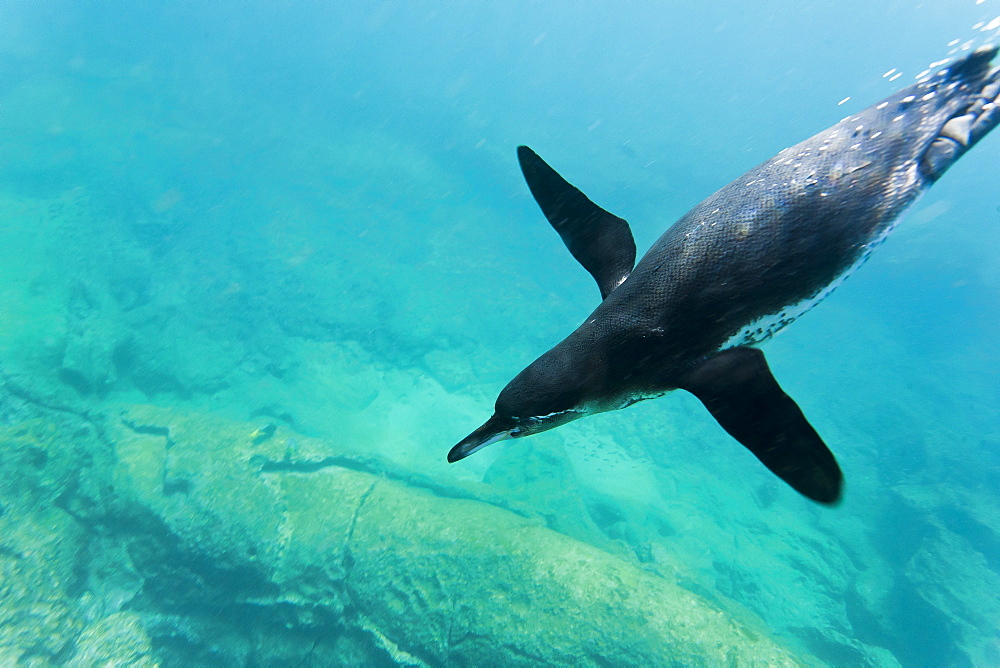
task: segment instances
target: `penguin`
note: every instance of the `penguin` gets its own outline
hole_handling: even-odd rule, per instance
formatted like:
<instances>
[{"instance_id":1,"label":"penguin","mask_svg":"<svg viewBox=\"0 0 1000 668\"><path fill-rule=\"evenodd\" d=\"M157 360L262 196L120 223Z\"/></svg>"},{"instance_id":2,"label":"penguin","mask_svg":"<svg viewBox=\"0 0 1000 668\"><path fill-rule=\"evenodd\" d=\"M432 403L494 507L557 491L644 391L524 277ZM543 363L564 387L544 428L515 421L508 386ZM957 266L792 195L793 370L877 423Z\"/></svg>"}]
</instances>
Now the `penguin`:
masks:
<instances>
[{"instance_id":1,"label":"penguin","mask_svg":"<svg viewBox=\"0 0 1000 668\"><path fill-rule=\"evenodd\" d=\"M575 331L520 372L498 395L493 416L450 450L447 461L456 462L493 443L543 432L593 413L615 410L680 389L695 395L724 429L793 489L817 503L835 505L842 496L843 474L834 456L795 402L778 385L759 346L825 298L888 236L902 212L968 150L1000 122L1000 69L990 65L999 48L992 45L977 49L936 72L764 162L704 200L672 225L635 265L636 248L628 222L595 204L525 145L517 148L518 161L533 198L571 253L596 281L603 300Z\"/></svg>"}]
</instances>

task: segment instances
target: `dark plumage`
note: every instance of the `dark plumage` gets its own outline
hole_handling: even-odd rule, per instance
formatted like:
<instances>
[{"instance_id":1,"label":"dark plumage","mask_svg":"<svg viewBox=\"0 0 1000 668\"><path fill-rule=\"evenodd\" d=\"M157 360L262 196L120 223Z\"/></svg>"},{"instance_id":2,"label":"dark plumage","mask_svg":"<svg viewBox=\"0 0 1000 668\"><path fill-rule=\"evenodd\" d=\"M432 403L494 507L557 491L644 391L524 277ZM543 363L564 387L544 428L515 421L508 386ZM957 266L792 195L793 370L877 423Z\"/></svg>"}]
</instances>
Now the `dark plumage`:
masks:
<instances>
[{"instance_id":1,"label":"dark plumage","mask_svg":"<svg viewBox=\"0 0 1000 668\"><path fill-rule=\"evenodd\" d=\"M818 502L832 503L839 499L843 478L835 459L792 400L779 387L760 352L749 347L763 342L821 300L886 237L901 212L977 141L1000 122L1000 71L989 66L998 48L983 47L930 76L772 158L707 198L666 231L632 270L635 248L627 222L595 205L525 146L517 154L532 194L570 251L596 279L604 300L575 332L523 370L498 396L494 417L451 450L448 461L456 461L491 443L543 431L591 413L615 409L680 388L695 393L724 428L795 489Z\"/></svg>"}]
</instances>

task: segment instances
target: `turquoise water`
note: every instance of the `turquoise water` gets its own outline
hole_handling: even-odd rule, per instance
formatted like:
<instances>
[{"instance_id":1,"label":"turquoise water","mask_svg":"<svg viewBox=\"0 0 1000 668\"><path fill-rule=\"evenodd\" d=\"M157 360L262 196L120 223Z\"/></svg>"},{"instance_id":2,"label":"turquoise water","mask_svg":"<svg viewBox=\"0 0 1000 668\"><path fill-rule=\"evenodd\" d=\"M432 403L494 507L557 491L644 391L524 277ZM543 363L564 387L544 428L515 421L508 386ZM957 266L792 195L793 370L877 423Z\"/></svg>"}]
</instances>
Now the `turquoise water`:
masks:
<instances>
[{"instance_id":1,"label":"turquoise water","mask_svg":"<svg viewBox=\"0 0 1000 668\"><path fill-rule=\"evenodd\" d=\"M404 591L442 553L487 554L512 568L538 562L540 549L506 553L435 503L469 502L469 517L497 509L596 548L642 583L689 593L807 663L839 665L994 665L1000 663L1000 228L1000 134L987 137L921 198L884 246L836 293L764 348L776 376L837 455L847 480L843 505L832 510L809 503L779 482L721 430L694 398L681 392L522 440L499 443L455 465L444 462L449 448L489 417L496 394L523 367L570 332L597 305L598 291L543 219L521 178L513 149L527 143L597 203L630 221L640 253L689 207L760 162L912 81L930 63L995 36L998 1L779 2L682 7L679 3L4 3L0 8L0 299L2 470L0 554L9 593L0 595L0 660L53 663L125 656L127 640L145 648L133 656L167 665L214 664L547 662L555 658L521 651L512 627L551 622L545 588L529 577L501 586L505 571L456 572L447 597L405 595L390 605L380 592ZM355 546L342 577L316 565L333 594L278 577L295 542L286 531L271 572L266 532L244 562L229 553L266 503L238 515L226 462L259 463L270 489L282 489L283 518L331 513L329 495L288 491L295 480L334 467L421 490L440 525L402 524L371 554L408 550L395 571L365 570L382 585L368 591L349 576L365 555ZM431 638L418 618L443 613L457 629L473 613L447 609L452 586L490 604L495 620L476 648L459 650L455 631ZM602 603L560 595L567 648ZM194 502L213 522L208 532L237 542L211 548L187 522ZM143 466L162 457L162 498L143 497ZM562 662L619 663L637 655L566 650ZM738 664L769 656L749 640L729 657ZM630 636L629 618L610 616L600 634ZM354 542L375 535L354 512L347 535ZM277 430L236 446L226 439L272 424ZM48 625L34 637L21 620L29 608ZM677 652L677 663L715 663L715 655ZM547 532L546 555L571 548ZM555 578L584 578L569 562Z\"/></svg>"}]
</instances>

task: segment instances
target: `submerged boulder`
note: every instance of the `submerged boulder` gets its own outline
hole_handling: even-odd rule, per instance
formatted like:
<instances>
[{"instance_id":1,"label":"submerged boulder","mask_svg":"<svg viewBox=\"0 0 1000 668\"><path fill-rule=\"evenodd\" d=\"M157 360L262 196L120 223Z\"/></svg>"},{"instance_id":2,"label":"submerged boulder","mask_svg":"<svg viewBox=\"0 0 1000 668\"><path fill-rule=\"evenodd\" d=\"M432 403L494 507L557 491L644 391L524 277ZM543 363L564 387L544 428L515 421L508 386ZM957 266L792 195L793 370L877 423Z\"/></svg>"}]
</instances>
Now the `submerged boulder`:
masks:
<instances>
[{"instance_id":1,"label":"submerged boulder","mask_svg":"<svg viewBox=\"0 0 1000 668\"><path fill-rule=\"evenodd\" d=\"M368 658L415 664L745 664L792 665L798 661L749 622L736 620L698 596L613 555L543 527L540 521L473 498L469 490L435 489L367 459L338 452L328 443L291 435L280 428L265 439L247 425L149 407L125 407L111 425L119 458L115 485L132 514L154 518L165 530L161 540L174 554L157 554L155 550L131 550L138 571L148 579L167 580L146 588L173 592L171 611L197 611L199 596L212 601L212 606L270 608L287 628L312 629L319 639L319 655L333 661L336 648L322 639L364 636L373 647Z\"/></svg>"},{"instance_id":2,"label":"submerged boulder","mask_svg":"<svg viewBox=\"0 0 1000 668\"><path fill-rule=\"evenodd\" d=\"M79 413L71 406L44 408L25 392L7 398L36 417L0 428L0 458L7 474L0 478L0 570L5 576L0 592L0 656L5 662L129 665L704 665L737 664L796 665L800 660L774 642L757 621L741 619L630 561L547 528L542 517L507 501L486 485L448 486L274 425L241 423L149 406L125 406Z\"/></svg>"},{"instance_id":3,"label":"submerged boulder","mask_svg":"<svg viewBox=\"0 0 1000 668\"><path fill-rule=\"evenodd\" d=\"M347 549L351 566L345 585L355 606L398 647L429 662L483 665L635 665L760 663L764 665L794 664L791 657L767 638L719 611L697 596L612 555L510 513L476 501L443 498L376 479L359 510Z\"/></svg>"}]
</instances>

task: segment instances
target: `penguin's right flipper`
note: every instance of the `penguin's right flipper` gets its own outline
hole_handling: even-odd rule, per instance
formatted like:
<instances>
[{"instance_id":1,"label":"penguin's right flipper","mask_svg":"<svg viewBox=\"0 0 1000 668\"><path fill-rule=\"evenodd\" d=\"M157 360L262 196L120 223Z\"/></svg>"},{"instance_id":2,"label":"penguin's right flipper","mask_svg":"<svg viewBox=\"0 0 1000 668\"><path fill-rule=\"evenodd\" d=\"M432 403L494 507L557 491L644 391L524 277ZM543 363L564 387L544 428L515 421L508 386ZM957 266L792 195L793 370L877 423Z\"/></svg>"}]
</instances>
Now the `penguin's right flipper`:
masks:
<instances>
[{"instance_id":1,"label":"penguin's right flipper","mask_svg":"<svg viewBox=\"0 0 1000 668\"><path fill-rule=\"evenodd\" d=\"M519 162L530 191L546 217L572 254L596 280L603 299L627 278L635 264L636 246L628 223L593 203L580 191L564 179L527 146L519 146L517 150Z\"/></svg>"},{"instance_id":2,"label":"penguin's right flipper","mask_svg":"<svg viewBox=\"0 0 1000 668\"><path fill-rule=\"evenodd\" d=\"M723 428L757 457L764 465L799 492L812 500L826 504L839 502L842 488L842 473L834 457L793 400L784 393L771 373L762 352L745 346L720 351L684 377L680 386L700 399Z\"/></svg>"}]
</instances>

